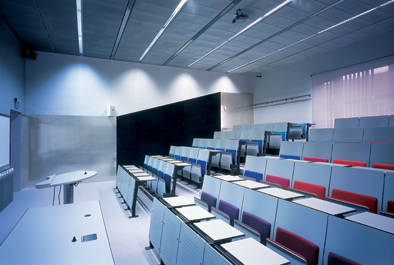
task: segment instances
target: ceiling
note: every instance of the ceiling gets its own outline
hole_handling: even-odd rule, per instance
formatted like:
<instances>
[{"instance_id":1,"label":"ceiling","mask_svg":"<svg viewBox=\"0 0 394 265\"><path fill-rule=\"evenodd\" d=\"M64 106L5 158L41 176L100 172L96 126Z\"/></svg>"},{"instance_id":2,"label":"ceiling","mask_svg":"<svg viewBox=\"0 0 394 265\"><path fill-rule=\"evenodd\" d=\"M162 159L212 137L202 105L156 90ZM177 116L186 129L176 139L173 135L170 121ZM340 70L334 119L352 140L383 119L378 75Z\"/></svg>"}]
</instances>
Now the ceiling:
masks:
<instances>
[{"instance_id":1,"label":"ceiling","mask_svg":"<svg viewBox=\"0 0 394 265\"><path fill-rule=\"evenodd\" d=\"M181 0L83 0L82 6L83 22L83 56L141 63L237 74L252 76L306 59L394 29L394 2L386 5L339 25L338 24L390 1L383 0L294 0L266 18L248 30L195 63L199 59L230 38L255 20L262 16L286 0L189 0L184 6L141 62L138 60L174 11ZM20 42L28 46L33 50L75 55L79 55L77 15L75 0L0 0L0 13ZM250 17L243 23L232 23L237 9ZM335 25L336 26L326 31L321 31Z\"/></svg>"}]
</instances>

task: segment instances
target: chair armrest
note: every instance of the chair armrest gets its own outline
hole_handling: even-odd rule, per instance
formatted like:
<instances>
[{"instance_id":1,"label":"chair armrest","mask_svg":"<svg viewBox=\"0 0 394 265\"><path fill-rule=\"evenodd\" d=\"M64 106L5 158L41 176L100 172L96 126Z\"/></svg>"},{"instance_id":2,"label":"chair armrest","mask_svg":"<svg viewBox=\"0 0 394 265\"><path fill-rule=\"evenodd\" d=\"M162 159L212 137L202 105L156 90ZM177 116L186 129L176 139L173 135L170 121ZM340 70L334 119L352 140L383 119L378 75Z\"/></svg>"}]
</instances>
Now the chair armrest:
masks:
<instances>
[{"instance_id":1,"label":"chair armrest","mask_svg":"<svg viewBox=\"0 0 394 265\"><path fill-rule=\"evenodd\" d=\"M256 183L256 179L254 178L249 177L244 175L240 175L238 176L247 180L255 181Z\"/></svg>"},{"instance_id":2,"label":"chair armrest","mask_svg":"<svg viewBox=\"0 0 394 265\"><path fill-rule=\"evenodd\" d=\"M385 216L390 218L394 218L394 213L385 211L380 211L380 215Z\"/></svg>"},{"instance_id":3,"label":"chair armrest","mask_svg":"<svg viewBox=\"0 0 394 265\"><path fill-rule=\"evenodd\" d=\"M279 254L283 253L282 255L284 254L296 260L302 264L308 265L306 264L308 264L305 258L297 253L288 248L273 240L269 238L267 238L267 247L271 248L269 249L274 249L278 251L277 253L280 252ZM285 258L287 257L285 256L284 256Z\"/></svg>"},{"instance_id":4,"label":"chair armrest","mask_svg":"<svg viewBox=\"0 0 394 265\"><path fill-rule=\"evenodd\" d=\"M194 197L194 200L195 204L199 206L208 211L209 208L207 203L196 197Z\"/></svg>"},{"instance_id":5,"label":"chair armrest","mask_svg":"<svg viewBox=\"0 0 394 265\"><path fill-rule=\"evenodd\" d=\"M283 187L281 185L274 183L262 180L259 181L262 183L267 184L271 186L271 187L275 187L283 189Z\"/></svg>"},{"instance_id":6,"label":"chair armrest","mask_svg":"<svg viewBox=\"0 0 394 265\"><path fill-rule=\"evenodd\" d=\"M222 211L218 209L215 207L211 207L211 213L215 215L218 218L228 223L229 225L230 223L230 219L229 215L228 215Z\"/></svg>"},{"instance_id":7,"label":"chair armrest","mask_svg":"<svg viewBox=\"0 0 394 265\"><path fill-rule=\"evenodd\" d=\"M307 197L311 197L318 198L318 196L314 193L312 193L304 191L297 189L296 188L288 187L287 191L288 190L303 194Z\"/></svg>"},{"instance_id":8,"label":"chair armrest","mask_svg":"<svg viewBox=\"0 0 394 265\"><path fill-rule=\"evenodd\" d=\"M345 201L338 199L330 197L326 197L325 200L335 203L343 205L348 207L355 208L357 211L357 213L368 211L366 212L370 212L370 209L368 207L358 204L350 202Z\"/></svg>"}]
</instances>

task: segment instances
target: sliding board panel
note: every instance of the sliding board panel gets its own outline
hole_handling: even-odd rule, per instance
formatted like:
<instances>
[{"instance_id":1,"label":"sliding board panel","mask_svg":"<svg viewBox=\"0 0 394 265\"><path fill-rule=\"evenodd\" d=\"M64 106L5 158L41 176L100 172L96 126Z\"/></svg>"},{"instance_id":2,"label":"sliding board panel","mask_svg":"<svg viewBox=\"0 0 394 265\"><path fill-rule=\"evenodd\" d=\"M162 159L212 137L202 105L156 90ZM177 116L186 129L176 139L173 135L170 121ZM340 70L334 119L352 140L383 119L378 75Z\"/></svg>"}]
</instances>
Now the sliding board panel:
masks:
<instances>
[{"instance_id":1,"label":"sliding board panel","mask_svg":"<svg viewBox=\"0 0 394 265\"><path fill-rule=\"evenodd\" d=\"M388 127L389 125L389 120L390 116L388 115L385 115L381 116L376 116L364 117L360 117L359 126L359 128L381 127Z\"/></svg>"},{"instance_id":2,"label":"sliding board panel","mask_svg":"<svg viewBox=\"0 0 394 265\"><path fill-rule=\"evenodd\" d=\"M277 211L278 201L280 199L263 193L248 189L245 189L244 199L240 216L242 217L242 213L245 211L255 215L263 219L271 224L271 234L270 238L273 238L274 230L274 225ZM242 219L239 220L242 221Z\"/></svg>"},{"instance_id":3,"label":"sliding board panel","mask_svg":"<svg viewBox=\"0 0 394 265\"><path fill-rule=\"evenodd\" d=\"M329 128L327 129L310 129L309 136L309 142L330 142L330 144L333 140L333 137L334 129Z\"/></svg>"},{"instance_id":4,"label":"sliding board panel","mask_svg":"<svg viewBox=\"0 0 394 265\"><path fill-rule=\"evenodd\" d=\"M389 171L391 172L386 172L384 186L384 193L382 203L382 210L385 211L387 210L387 202L390 201L394 201L394 171Z\"/></svg>"},{"instance_id":5,"label":"sliding board panel","mask_svg":"<svg viewBox=\"0 0 394 265\"><path fill-rule=\"evenodd\" d=\"M325 196L327 197L329 192L329 188L331 175L332 166L328 164L306 163L296 161L294 171L293 178L293 182L291 183L291 187L294 187L294 181L299 181L317 185L324 186L326 190L325 191Z\"/></svg>"},{"instance_id":6,"label":"sliding board panel","mask_svg":"<svg viewBox=\"0 0 394 265\"><path fill-rule=\"evenodd\" d=\"M359 117L355 117L353 118L337 118L335 119L334 128L358 128L359 126Z\"/></svg>"},{"instance_id":7,"label":"sliding board panel","mask_svg":"<svg viewBox=\"0 0 394 265\"><path fill-rule=\"evenodd\" d=\"M173 213L167 208L165 208L164 222L163 227L163 231L161 241L161 247L159 256L165 264L176 264L178 252L178 248L181 228L182 220Z\"/></svg>"},{"instance_id":8,"label":"sliding board panel","mask_svg":"<svg viewBox=\"0 0 394 265\"><path fill-rule=\"evenodd\" d=\"M366 128L364 129L364 133L363 142L366 143L388 143L393 144L394 142L394 129L393 127L389 127L383 128L384 127L380 128Z\"/></svg>"},{"instance_id":9,"label":"sliding board panel","mask_svg":"<svg viewBox=\"0 0 394 265\"><path fill-rule=\"evenodd\" d=\"M324 258L324 264L327 264L328 255L331 251L361 264L366 265L389 264L393 264L394 258L394 253L393 249L394 243L394 235L357 223L344 219L338 218L333 216L329 216L328 221L327 237Z\"/></svg>"},{"instance_id":10,"label":"sliding board panel","mask_svg":"<svg viewBox=\"0 0 394 265\"><path fill-rule=\"evenodd\" d=\"M379 213L381 210L384 182L384 172L361 168L343 167L333 167L332 170L329 195L330 197L333 189L337 189L366 195L374 197L378 199L377 212Z\"/></svg>"},{"instance_id":11,"label":"sliding board panel","mask_svg":"<svg viewBox=\"0 0 394 265\"><path fill-rule=\"evenodd\" d=\"M243 202L245 188L227 181L222 181L221 189L219 197L217 201L218 201L218 206L220 200L226 201L226 202L230 203L239 208L239 212L241 212L241 210ZM239 220L239 215L238 218Z\"/></svg>"},{"instance_id":12,"label":"sliding board panel","mask_svg":"<svg viewBox=\"0 0 394 265\"><path fill-rule=\"evenodd\" d=\"M204 258L203 265L226 265L226 264L230 265L233 263L231 263L218 252L207 243L205 244L204 253Z\"/></svg>"},{"instance_id":13,"label":"sliding board panel","mask_svg":"<svg viewBox=\"0 0 394 265\"><path fill-rule=\"evenodd\" d=\"M367 167L369 166L370 154L370 146L369 144L357 143L333 143L332 160L333 162L335 159L351 161L365 162Z\"/></svg>"},{"instance_id":14,"label":"sliding board panel","mask_svg":"<svg viewBox=\"0 0 394 265\"><path fill-rule=\"evenodd\" d=\"M182 223L181 226L180 238L178 250L177 265L200 265L203 263L204 255L204 250L206 242L197 234L189 227L184 223Z\"/></svg>"},{"instance_id":15,"label":"sliding board panel","mask_svg":"<svg viewBox=\"0 0 394 265\"><path fill-rule=\"evenodd\" d=\"M394 165L394 144L372 144L371 147L370 163L370 167L372 167L374 163L393 165Z\"/></svg>"},{"instance_id":16,"label":"sliding board panel","mask_svg":"<svg viewBox=\"0 0 394 265\"><path fill-rule=\"evenodd\" d=\"M304 145L302 159L304 159L304 157L323 158L328 160L328 162L332 162L331 158L332 154L332 143L330 142L304 142Z\"/></svg>"},{"instance_id":17,"label":"sliding board panel","mask_svg":"<svg viewBox=\"0 0 394 265\"><path fill-rule=\"evenodd\" d=\"M161 243L163 228L165 213L166 207L159 201L155 198L153 200L150 224L149 235L149 240L150 242L156 250L157 253L160 254L161 248Z\"/></svg>"},{"instance_id":18,"label":"sliding board panel","mask_svg":"<svg viewBox=\"0 0 394 265\"><path fill-rule=\"evenodd\" d=\"M300 142L284 141L281 145L280 150L279 157L283 158L296 159L301 159L303 152L303 146L304 142Z\"/></svg>"},{"instance_id":19,"label":"sliding board panel","mask_svg":"<svg viewBox=\"0 0 394 265\"><path fill-rule=\"evenodd\" d=\"M265 172L266 170L267 158L265 157L250 156L246 156L246 158L244 170L244 175L247 176L252 177L256 179L256 181L261 181L259 180L264 179Z\"/></svg>"},{"instance_id":20,"label":"sliding board panel","mask_svg":"<svg viewBox=\"0 0 394 265\"><path fill-rule=\"evenodd\" d=\"M339 128L341 129L334 128L333 142L344 143L362 143L363 141L363 136L364 130L361 128Z\"/></svg>"},{"instance_id":21,"label":"sliding board panel","mask_svg":"<svg viewBox=\"0 0 394 265\"><path fill-rule=\"evenodd\" d=\"M318 264L322 265L323 257L323 253L326 236L326 232L328 219L328 215L318 211L287 201L283 200L279 200L277 213L275 225L275 232L274 239L276 236L276 230L278 226L282 228L298 235L310 241L319 246L319 259Z\"/></svg>"},{"instance_id":22,"label":"sliding board panel","mask_svg":"<svg viewBox=\"0 0 394 265\"><path fill-rule=\"evenodd\" d=\"M204 178L202 190L203 191L217 198L219 198L220 191L221 189L222 181L216 178L212 177L208 175L205 175Z\"/></svg>"}]
</instances>

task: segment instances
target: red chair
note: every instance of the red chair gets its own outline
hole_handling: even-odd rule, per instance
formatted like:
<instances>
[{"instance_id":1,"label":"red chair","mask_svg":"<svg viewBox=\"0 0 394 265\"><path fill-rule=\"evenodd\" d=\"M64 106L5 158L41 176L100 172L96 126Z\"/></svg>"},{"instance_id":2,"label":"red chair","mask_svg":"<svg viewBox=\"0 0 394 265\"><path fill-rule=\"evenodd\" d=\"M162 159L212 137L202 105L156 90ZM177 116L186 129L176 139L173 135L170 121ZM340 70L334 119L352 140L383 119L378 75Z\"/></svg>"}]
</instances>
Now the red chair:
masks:
<instances>
[{"instance_id":1,"label":"red chair","mask_svg":"<svg viewBox=\"0 0 394 265\"><path fill-rule=\"evenodd\" d=\"M338 164L351 165L353 167L357 166L362 167L366 167L366 162L352 161L344 160L334 159L333 162L334 164Z\"/></svg>"},{"instance_id":2,"label":"red chair","mask_svg":"<svg viewBox=\"0 0 394 265\"><path fill-rule=\"evenodd\" d=\"M299 181L294 181L293 189L289 187L288 189L296 191L299 191L309 193L315 195L320 199L324 200L325 196L325 187L323 186L317 185Z\"/></svg>"},{"instance_id":3,"label":"red chair","mask_svg":"<svg viewBox=\"0 0 394 265\"><path fill-rule=\"evenodd\" d=\"M394 170L394 165L387 164L373 163L372 166L372 168L377 168L381 169Z\"/></svg>"},{"instance_id":4,"label":"red chair","mask_svg":"<svg viewBox=\"0 0 394 265\"><path fill-rule=\"evenodd\" d=\"M372 213L377 213L377 205L378 201L377 198L370 196L352 192L337 189L333 189L332 192L331 197L327 197L327 199L332 199L345 202L367 208Z\"/></svg>"},{"instance_id":5,"label":"red chair","mask_svg":"<svg viewBox=\"0 0 394 265\"><path fill-rule=\"evenodd\" d=\"M309 157L305 157L302 159L306 161L317 162L323 162L328 163L328 159L323 158Z\"/></svg>"},{"instance_id":6,"label":"red chair","mask_svg":"<svg viewBox=\"0 0 394 265\"><path fill-rule=\"evenodd\" d=\"M286 191L289 186L290 180L286 178L269 175L266 175L266 179L265 182L269 184L271 183L279 185Z\"/></svg>"}]
</instances>

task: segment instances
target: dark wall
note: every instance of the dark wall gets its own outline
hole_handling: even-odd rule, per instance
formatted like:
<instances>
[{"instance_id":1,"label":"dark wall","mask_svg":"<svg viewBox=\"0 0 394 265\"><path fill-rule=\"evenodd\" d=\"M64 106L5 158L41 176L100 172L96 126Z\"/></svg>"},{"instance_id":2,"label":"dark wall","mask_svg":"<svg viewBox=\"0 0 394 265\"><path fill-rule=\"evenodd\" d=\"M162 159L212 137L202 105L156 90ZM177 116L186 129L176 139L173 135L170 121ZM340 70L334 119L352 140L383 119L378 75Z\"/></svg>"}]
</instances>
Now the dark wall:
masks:
<instances>
[{"instance_id":1,"label":"dark wall","mask_svg":"<svg viewBox=\"0 0 394 265\"><path fill-rule=\"evenodd\" d=\"M193 138L212 138L214 131L220 131L221 127L221 99L220 93L205 96L163 106L129 114L117 117L117 164L124 165L132 164L138 166L143 165L144 155L168 155L169 151L171 145L178 146L192 146Z\"/></svg>"}]
</instances>

